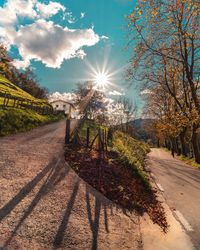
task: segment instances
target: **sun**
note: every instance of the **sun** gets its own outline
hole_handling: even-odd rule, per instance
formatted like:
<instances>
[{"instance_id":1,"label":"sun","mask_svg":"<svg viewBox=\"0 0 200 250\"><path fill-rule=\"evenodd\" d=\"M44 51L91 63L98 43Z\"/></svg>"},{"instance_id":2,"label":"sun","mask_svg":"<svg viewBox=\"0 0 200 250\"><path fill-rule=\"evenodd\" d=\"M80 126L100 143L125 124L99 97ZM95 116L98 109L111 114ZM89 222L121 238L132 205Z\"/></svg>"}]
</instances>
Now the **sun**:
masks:
<instances>
[{"instance_id":1,"label":"sun","mask_svg":"<svg viewBox=\"0 0 200 250\"><path fill-rule=\"evenodd\" d=\"M80 79L81 81L90 82L92 87L97 90L103 92L107 94L113 91L113 89L119 89L119 86L115 83L122 80L122 73L125 69L127 65L122 66L121 68L115 69L114 68L112 64L113 63L108 63L108 54L110 53L105 53L104 58L101 63L93 61L93 63L92 63L86 58L84 58L84 62L89 70L85 79Z\"/></svg>"},{"instance_id":2,"label":"sun","mask_svg":"<svg viewBox=\"0 0 200 250\"><path fill-rule=\"evenodd\" d=\"M95 84L99 87L105 87L106 85L107 83L108 85L109 80L109 76L107 74L103 73L98 73L95 77Z\"/></svg>"}]
</instances>

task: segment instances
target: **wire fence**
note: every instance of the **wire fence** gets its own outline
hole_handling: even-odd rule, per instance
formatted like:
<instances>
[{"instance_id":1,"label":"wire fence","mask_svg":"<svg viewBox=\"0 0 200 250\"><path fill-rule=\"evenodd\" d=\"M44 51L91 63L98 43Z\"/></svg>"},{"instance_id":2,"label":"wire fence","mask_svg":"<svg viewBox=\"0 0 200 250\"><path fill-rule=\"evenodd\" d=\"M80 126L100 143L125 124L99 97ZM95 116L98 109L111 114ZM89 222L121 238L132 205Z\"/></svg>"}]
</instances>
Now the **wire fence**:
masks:
<instances>
[{"instance_id":1,"label":"wire fence","mask_svg":"<svg viewBox=\"0 0 200 250\"><path fill-rule=\"evenodd\" d=\"M35 101L30 99L14 96L7 92L2 93L1 91L0 93L0 98L2 99L0 105L0 106L5 107L9 107L21 109L29 109L34 111L40 114L44 114L43 115L55 113L55 112L52 106L46 102L44 101Z\"/></svg>"}]
</instances>

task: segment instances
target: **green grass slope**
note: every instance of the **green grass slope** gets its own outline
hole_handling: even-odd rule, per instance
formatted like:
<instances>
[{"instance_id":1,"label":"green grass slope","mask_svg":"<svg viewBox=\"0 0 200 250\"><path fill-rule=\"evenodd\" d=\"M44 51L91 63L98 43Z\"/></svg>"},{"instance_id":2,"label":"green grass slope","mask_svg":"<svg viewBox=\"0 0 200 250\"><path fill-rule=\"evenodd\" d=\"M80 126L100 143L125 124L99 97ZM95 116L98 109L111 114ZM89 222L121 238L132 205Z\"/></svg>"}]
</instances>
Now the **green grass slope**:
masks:
<instances>
[{"instance_id":1,"label":"green grass slope","mask_svg":"<svg viewBox=\"0 0 200 250\"><path fill-rule=\"evenodd\" d=\"M48 104L46 100L38 99L34 97L14 84L12 83L7 79L4 76L0 75L0 93L5 93L9 94L14 97L19 97L24 99L28 99L28 100L40 103ZM0 104L3 104L3 97L0 97Z\"/></svg>"},{"instance_id":2,"label":"green grass slope","mask_svg":"<svg viewBox=\"0 0 200 250\"><path fill-rule=\"evenodd\" d=\"M141 141L137 140L125 133L121 132L117 130L113 134L113 138L112 143L108 146L109 150L114 152L117 153L119 161L126 167L129 167L143 179L144 183L148 184L148 182L146 172L144 169L145 165L145 160L146 156L150 151L150 147L145 143ZM86 139L86 135L87 127L91 128L90 129L90 143L91 143L97 134L99 128L108 130L105 126L101 126L90 120L86 120L83 125L79 134L82 140L85 141Z\"/></svg>"},{"instance_id":3,"label":"green grass slope","mask_svg":"<svg viewBox=\"0 0 200 250\"><path fill-rule=\"evenodd\" d=\"M42 115L35 112L31 110L23 110L11 108L3 108L5 109L0 109L0 136L3 136L13 134L20 132L23 132L28 131L38 126L58 121L63 118L63 115Z\"/></svg>"},{"instance_id":4,"label":"green grass slope","mask_svg":"<svg viewBox=\"0 0 200 250\"><path fill-rule=\"evenodd\" d=\"M9 105L6 107L2 106L4 98L0 96L0 136L12 134L19 132L27 131L40 125L41 125L57 121L63 118L63 115L42 115L32 110L26 109L20 109L12 107L12 100L9 101ZM25 100L33 101L37 106L37 103L43 106L48 105L48 103L46 100L38 99L34 97L17 86L12 83L0 74L0 93L5 93L9 94L14 97L22 98Z\"/></svg>"},{"instance_id":5,"label":"green grass slope","mask_svg":"<svg viewBox=\"0 0 200 250\"><path fill-rule=\"evenodd\" d=\"M114 134L113 139L113 146L112 150L116 152L119 156L119 161L120 159L121 163L133 169L143 180L147 185L148 183L146 173L144 169L145 165L145 160L146 156L150 151L150 149L148 145L142 142L137 140L122 132L118 131L117 130Z\"/></svg>"}]
</instances>

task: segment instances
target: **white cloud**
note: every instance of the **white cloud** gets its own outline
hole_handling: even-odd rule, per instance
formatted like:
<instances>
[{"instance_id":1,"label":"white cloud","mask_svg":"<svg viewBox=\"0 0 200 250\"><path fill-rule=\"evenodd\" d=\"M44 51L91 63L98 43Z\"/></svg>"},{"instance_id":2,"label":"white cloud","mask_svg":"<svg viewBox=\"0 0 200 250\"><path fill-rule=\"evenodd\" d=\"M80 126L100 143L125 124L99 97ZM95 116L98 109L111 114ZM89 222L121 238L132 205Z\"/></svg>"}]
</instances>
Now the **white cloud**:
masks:
<instances>
[{"instance_id":1,"label":"white cloud","mask_svg":"<svg viewBox=\"0 0 200 250\"><path fill-rule=\"evenodd\" d=\"M152 93L153 92L149 89L145 89L139 93L142 95L148 95Z\"/></svg>"},{"instance_id":2,"label":"white cloud","mask_svg":"<svg viewBox=\"0 0 200 250\"><path fill-rule=\"evenodd\" d=\"M8 0L4 5L3 7L0 7L0 25L14 25L17 21L19 16L23 17L27 17L32 19L38 16L35 10L34 11L34 7L36 0Z\"/></svg>"},{"instance_id":3,"label":"white cloud","mask_svg":"<svg viewBox=\"0 0 200 250\"><path fill-rule=\"evenodd\" d=\"M16 13L11 10L6 6L4 7L0 7L0 25L12 25L16 22L17 18Z\"/></svg>"},{"instance_id":4,"label":"white cloud","mask_svg":"<svg viewBox=\"0 0 200 250\"><path fill-rule=\"evenodd\" d=\"M113 103L115 101L113 99L106 97L104 99L104 103L107 105L109 105Z\"/></svg>"},{"instance_id":5,"label":"white cloud","mask_svg":"<svg viewBox=\"0 0 200 250\"><path fill-rule=\"evenodd\" d=\"M124 107L122 103L119 103L110 98L106 97L105 97L103 101L104 103L105 111L104 109L104 114L108 117L111 124L116 125L122 122L126 122L126 115L124 112ZM77 99L77 95L74 93L67 92L63 93L57 92L52 93L54 94L49 95L48 99L50 103L56 100L61 100L66 101L71 103L75 103ZM101 113L101 110L97 111L93 114L94 117Z\"/></svg>"},{"instance_id":6,"label":"white cloud","mask_svg":"<svg viewBox=\"0 0 200 250\"><path fill-rule=\"evenodd\" d=\"M75 93L65 92L66 93L54 92L53 94L49 95L49 98L48 98L50 102L57 100L61 100L66 101L73 103L75 103L77 96Z\"/></svg>"},{"instance_id":7,"label":"white cloud","mask_svg":"<svg viewBox=\"0 0 200 250\"><path fill-rule=\"evenodd\" d=\"M112 91L111 92L110 90L109 95L117 96L121 96L125 94L124 93L114 90Z\"/></svg>"},{"instance_id":8,"label":"white cloud","mask_svg":"<svg viewBox=\"0 0 200 250\"><path fill-rule=\"evenodd\" d=\"M14 64L19 68L24 68L30 65L31 60L40 61L48 67L59 68L64 61L76 57L83 58L87 55L83 49L84 46L93 46L105 37L101 37L94 32L93 28L85 29L71 29L56 24L48 19L60 11L64 12L63 17L67 19L70 24L74 23L76 21L71 12L65 12L66 8L58 2L50 1L46 4L42 3L37 0L7 0L3 7L0 7L0 42L4 44L9 50L13 45L18 48L21 59L14 60ZM23 20L23 17L29 18L32 22L23 26L19 22ZM83 18L85 14L81 12L81 17Z\"/></svg>"},{"instance_id":9,"label":"white cloud","mask_svg":"<svg viewBox=\"0 0 200 250\"><path fill-rule=\"evenodd\" d=\"M0 27L0 42L4 44L7 48L8 49L10 49L10 47L13 43L14 45L14 38L15 38L17 33L15 29L12 27L10 26L6 28L2 27Z\"/></svg>"},{"instance_id":10,"label":"white cloud","mask_svg":"<svg viewBox=\"0 0 200 250\"><path fill-rule=\"evenodd\" d=\"M51 0L48 4L44 4L44 3L37 2L36 6L39 13L41 17L46 18L48 18L52 16L57 14L59 11L63 11L63 12L67 9L64 6L57 2L53 2Z\"/></svg>"},{"instance_id":11,"label":"white cloud","mask_svg":"<svg viewBox=\"0 0 200 250\"><path fill-rule=\"evenodd\" d=\"M83 19L85 17L85 13L83 12L81 12L80 18Z\"/></svg>"},{"instance_id":12,"label":"white cloud","mask_svg":"<svg viewBox=\"0 0 200 250\"><path fill-rule=\"evenodd\" d=\"M34 5L35 7L36 0L8 0L8 7L14 11L18 15L16 16L28 17L32 19L33 18L37 17L37 14L35 10L34 9Z\"/></svg>"},{"instance_id":13,"label":"white cloud","mask_svg":"<svg viewBox=\"0 0 200 250\"><path fill-rule=\"evenodd\" d=\"M59 68L64 60L76 57L83 58L86 54L81 48L84 46L92 46L99 42L100 38L92 29L78 30L80 29L75 30L66 28L55 24L52 21L38 20L34 23L26 26L22 26L17 33L15 40L15 44L18 46L19 52L24 61L29 61L33 59L43 62L47 67Z\"/></svg>"},{"instance_id":14,"label":"white cloud","mask_svg":"<svg viewBox=\"0 0 200 250\"><path fill-rule=\"evenodd\" d=\"M28 60L21 60L15 59L13 62L13 63L16 68L25 69L30 66L30 61Z\"/></svg>"},{"instance_id":15,"label":"white cloud","mask_svg":"<svg viewBox=\"0 0 200 250\"><path fill-rule=\"evenodd\" d=\"M125 122L126 120L126 116L124 112L124 108L123 104L115 102L115 101L109 98L108 101L109 99L109 101L106 106L107 111L105 113L109 118L109 120L111 124L116 125L122 122Z\"/></svg>"},{"instance_id":16,"label":"white cloud","mask_svg":"<svg viewBox=\"0 0 200 250\"><path fill-rule=\"evenodd\" d=\"M72 12L66 12L63 17L63 20L67 20L68 22L68 23L72 24L76 22L76 18L73 16Z\"/></svg>"},{"instance_id":17,"label":"white cloud","mask_svg":"<svg viewBox=\"0 0 200 250\"><path fill-rule=\"evenodd\" d=\"M106 40L110 38L106 36L105 36L101 36L101 39L105 39Z\"/></svg>"}]
</instances>

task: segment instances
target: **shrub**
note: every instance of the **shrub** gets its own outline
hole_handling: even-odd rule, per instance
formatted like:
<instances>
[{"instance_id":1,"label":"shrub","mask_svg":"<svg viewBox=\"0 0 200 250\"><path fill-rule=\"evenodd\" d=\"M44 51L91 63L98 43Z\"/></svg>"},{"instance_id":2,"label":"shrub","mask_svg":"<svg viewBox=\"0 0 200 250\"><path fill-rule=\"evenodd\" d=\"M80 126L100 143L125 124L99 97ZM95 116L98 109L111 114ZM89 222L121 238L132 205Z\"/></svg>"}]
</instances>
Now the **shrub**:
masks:
<instances>
[{"instance_id":1,"label":"shrub","mask_svg":"<svg viewBox=\"0 0 200 250\"><path fill-rule=\"evenodd\" d=\"M148 145L142 142L136 140L128 135L118 131L114 132L112 152L113 151L117 153L122 164L131 168L135 173L139 175L146 184L149 185L146 173L144 170L146 154L150 152L150 149Z\"/></svg>"}]
</instances>

